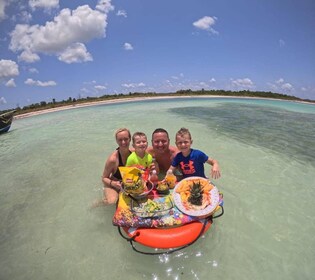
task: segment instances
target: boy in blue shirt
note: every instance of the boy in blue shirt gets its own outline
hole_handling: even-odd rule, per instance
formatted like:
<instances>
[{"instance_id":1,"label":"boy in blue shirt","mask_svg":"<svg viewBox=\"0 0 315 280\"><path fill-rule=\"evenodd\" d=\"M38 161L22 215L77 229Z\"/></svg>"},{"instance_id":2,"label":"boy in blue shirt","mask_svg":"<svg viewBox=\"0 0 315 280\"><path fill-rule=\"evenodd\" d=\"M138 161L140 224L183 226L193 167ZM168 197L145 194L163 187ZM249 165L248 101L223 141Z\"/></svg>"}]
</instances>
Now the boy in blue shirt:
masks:
<instances>
[{"instance_id":1,"label":"boy in blue shirt","mask_svg":"<svg viewBox=\"0 0 315 280\"><path fill-rule=\"evenodd\" d=\"M204 163L208 163L208 164L212 165L211 174L211 178L217 179L221 176L220 172L220 168L218 162L214 159L209 158L206 154L199 150L191 148L192 142L192 138L190 133L187 128L182 128L176 133L175 142L177 147L180 152L175 156L172 162L171 166L169 170L174 171L177 167L182 173L184 178L195 176L206 178L204 170Z\"/></svg>"}]
</instances>

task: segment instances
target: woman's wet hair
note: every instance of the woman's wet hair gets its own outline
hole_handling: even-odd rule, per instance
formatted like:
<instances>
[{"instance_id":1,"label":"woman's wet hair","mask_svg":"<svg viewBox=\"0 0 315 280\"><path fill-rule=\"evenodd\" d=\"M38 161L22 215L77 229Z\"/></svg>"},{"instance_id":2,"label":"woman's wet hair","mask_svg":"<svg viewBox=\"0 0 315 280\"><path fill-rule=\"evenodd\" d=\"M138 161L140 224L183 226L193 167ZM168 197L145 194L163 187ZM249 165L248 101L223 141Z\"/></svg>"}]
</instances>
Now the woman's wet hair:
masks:
<instances>
[{"instance_id":1,"label":"woman's wet hair","mask_svg":"<svg viewBox=\"0 0 315 280\"><path fill-rule=\"evenodd\" d=\"M129 139L131 139L131 134L129 129L125 128L120 128L116 130L115 133L115 137L117 140L117 134L121 132L125 132L124 131L128 132Z\"/></svg>"}]
</instances>

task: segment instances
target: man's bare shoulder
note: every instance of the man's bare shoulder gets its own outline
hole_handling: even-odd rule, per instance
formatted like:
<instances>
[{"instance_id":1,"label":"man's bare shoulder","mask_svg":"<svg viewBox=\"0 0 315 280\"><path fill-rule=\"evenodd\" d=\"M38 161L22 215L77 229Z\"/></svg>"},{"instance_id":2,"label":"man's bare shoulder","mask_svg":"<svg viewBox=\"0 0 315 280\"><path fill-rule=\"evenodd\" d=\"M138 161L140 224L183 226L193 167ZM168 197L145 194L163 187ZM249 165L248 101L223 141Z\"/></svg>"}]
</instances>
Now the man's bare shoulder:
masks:
<instances>
[{"instance_id":1,"label":"man's bare shoulder","mask_svg":"<svg viewBox=\"0 0 315 280\"><path fill-rule=\"evenodd\" d=\"M146 151L150 154L153 155L155 154L154 150L152 146L148 147Z\"/></svg>"},{"instance_id":2,"label":"man's bare shoulder","mask_svg":"<svg viewBox=\"0 0 315 280\"><path fill-rule=\"evenodd\" d=\"M169 146L169 149L172 155L176 155L179 151L177 147L173 146Z\"/></svg>"}]
</instances>

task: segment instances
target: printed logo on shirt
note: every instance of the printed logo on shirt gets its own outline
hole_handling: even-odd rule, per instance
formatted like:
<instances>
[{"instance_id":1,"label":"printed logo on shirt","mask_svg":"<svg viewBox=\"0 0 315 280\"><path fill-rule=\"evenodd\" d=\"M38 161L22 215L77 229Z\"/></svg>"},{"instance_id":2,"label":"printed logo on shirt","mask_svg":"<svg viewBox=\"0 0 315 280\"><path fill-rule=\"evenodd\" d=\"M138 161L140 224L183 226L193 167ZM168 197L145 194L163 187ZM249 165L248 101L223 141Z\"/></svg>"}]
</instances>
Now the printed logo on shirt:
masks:
<instances>
[{"instance_id":1,"label":"printed logo on shirt","mask_svg":"<svg viewBox=\"0 0 315 280\"><path fill-rule=\"evenodd\" d=\"M193 174L195 173L195 169L194 166L193 161L189 161L189 163L185 164L184 162L180 162L180 167L183 173L188 175L189 174Z\"/></svg>"}]
</instances>

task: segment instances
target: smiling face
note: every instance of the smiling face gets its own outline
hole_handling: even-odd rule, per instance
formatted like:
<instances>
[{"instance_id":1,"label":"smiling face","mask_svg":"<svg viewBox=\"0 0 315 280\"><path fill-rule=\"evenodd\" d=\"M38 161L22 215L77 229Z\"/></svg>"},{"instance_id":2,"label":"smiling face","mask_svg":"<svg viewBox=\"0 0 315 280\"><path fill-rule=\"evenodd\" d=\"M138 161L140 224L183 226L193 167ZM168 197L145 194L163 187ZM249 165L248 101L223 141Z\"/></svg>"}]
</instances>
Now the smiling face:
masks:
<instances>
[{"instance_id":1,"label":"smiling face","mask_svg":"<svg viewBox=\"0 0 315 280\"><path fill-rule=\"evenodd\" d=\"M154 133L152 137L152 146L156 154L157 153L162 154L168 151L170 142L167 133L163 132L156 132L158 133Z\"/></svg>"},{"instance_id":2,"label":"smiling face","mask_svg":"<svg viewBox=\"0 0 315 280\"><path fill-rule=\"evenodd\" d=\"M176 135L176 145L179 150L184 156L188 156L189 155L192 143L192 140L189 134L187 133L183 134L180 134Z\"/></svg>"},{"instance_id":3,"label":"smiling face","mask_svg":"<svg viewBox=\"0 0 315 280\"><path fill-rule=\"evenodd\" d=\"M123 130L116 133L116 141L120 148L129 148L130 142L131 141L130 132L127 130Z\"/></svg>"},{"instance_id":4,"label":"smiling face","mask_svg":"<svg viewBox=\"0 0 315 280\"><path fill-rule=\"evenodd\" d=\"M133 146L137 154L144 154L148 146L147 137L144 135L137 135L133 137Z\"/></svg>"}]
</instances>

